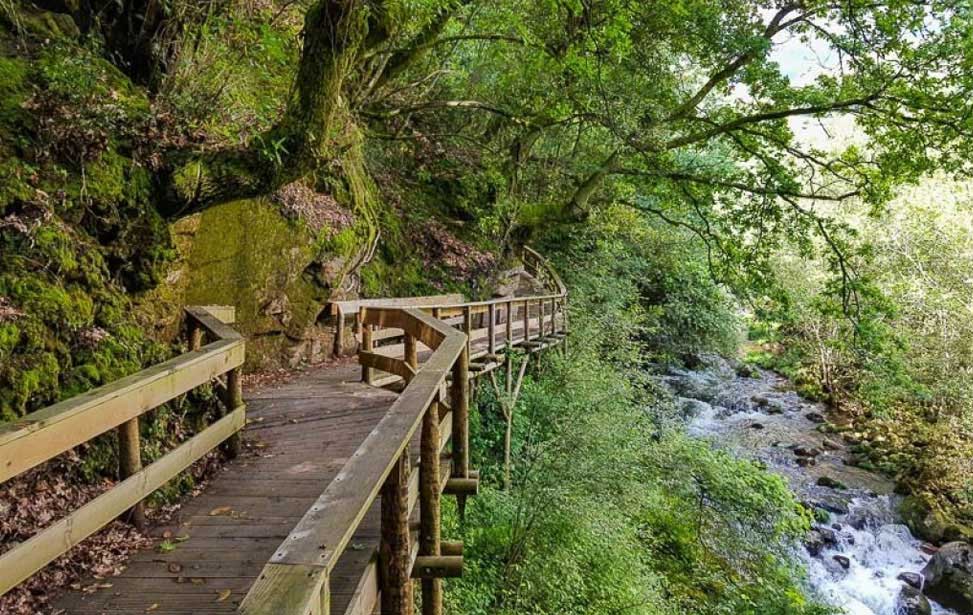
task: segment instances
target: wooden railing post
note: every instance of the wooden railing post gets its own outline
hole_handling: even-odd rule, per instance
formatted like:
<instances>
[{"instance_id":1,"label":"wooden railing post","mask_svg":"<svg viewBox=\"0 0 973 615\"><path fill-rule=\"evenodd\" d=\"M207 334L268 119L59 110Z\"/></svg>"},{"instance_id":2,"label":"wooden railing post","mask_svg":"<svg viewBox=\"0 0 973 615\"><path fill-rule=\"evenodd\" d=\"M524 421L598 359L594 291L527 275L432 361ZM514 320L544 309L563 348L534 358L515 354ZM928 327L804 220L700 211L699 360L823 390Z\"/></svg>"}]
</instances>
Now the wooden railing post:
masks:
<instances>
[{"instance_id":1,"label":"wooden railing post","mask_svg":"<svg viewBox=\"0 0 973 615\"><path fill-rule=\"evenodd\" d=\"M142 470L139 425L139 420L136 416L118 427L119 463L119 479L123 480ZM136 527L140 529L145 527L144 503L140 501L124 515Z\"/></svg>"},{"instance_id":2,"label":"wooden railing post","mask_svg":"<svg viewBox=\"0 0 973 615\"><path fill-rule=\"evenodd\" d=\"M467 337L467 350L468 354L472 354L472 311L471 306L468 305L463 308L463 330Z\"/></svg>"},{"instance_id":3,"label":"wooden railing post","mask_svg":"<svg viewBox=\"0 0 973 615\"><path fill-rule=\"evenodd\" d=\"M529 312L529 300L524 299L523 316L524 342L527 342L529 339L530 323Z\"/></svg>"},{"instance_id":4,"label":"wooden railing post","mask_svg":"<svg viewBox=\"0 0 973 615\"><path fill-rule=\"evenodd\" d=\"M552 297L551 302L551 319L550 334L553 336L556 332L556 325L557 303L557 299Z\"/></svg>"},{"instance_id":5,"label":"wooden railing post","mask_svg":"<svg viewBox=\"0 0 973 615\"><path fill-rule=\"evenodd\" d=\"M361 347L362 351L369 352L373 351L372 329L371 325L364 321L364 314L365 308L362 308L360 314L362 314L361 335ZM362 368L362 381L367 384L372 384L372 369L363 365Z\"/></svg>"},{"instance_id":6,"label":"wooden railing post","mask_svg":"<svg viewBox=\"0 0 973 615\"><path fill-rule=\"evenodd\" d=\"M393 467L383 486L381 494L381 539L379 552L380 564L381 612L384 615L412 615L413 609L409 520L408 487L410 470L408 447Z\"/></svg>"},{"instance_id":7,"label":"wooden railing post","mask_svg":"<svg viewBox=\"0 0 973 615\"><path fill-rule=\"evenodd\" d=\"M452 412L452 477L469 478L469 352L464 349L454 364L452 370L452 383L450 393L450 405ZM465 496L458 496L458 505L461 519L465 510Z\"/></svg>"},{"instance_id":8,"label":"wooden railing post","mask_svg":"<svg viewBox=\"0 0 973 615\"><path fill-rule=\"evenodd\" d=\"M339 309L337 312L335 333L333 349L333 357L340 357L344 350L345 320L345 316L343 311Z\"/></svg>"},{"instance_id":9,"label":"wooden railing post","mask_svg":"<svg viewBox=\"0 0 973 615\"><path fill-rule=\"evenodd\" d=\"M242 389L242 371L240 367L230 370L227 374L226 388L227 387L225 404L228 413L232 412L244 404ZM236 458L241 452L242 445L240 432L236 432L226 440L223 446L224 453L231 458Z\"/></svg>"},{"instance_id":10,"label":"wooden railing post","mask_svg":"<svg viewBox=\"0 0 973 615\"><path fill-rule=\"evenodd\" d=\"M538 339L542 338L545 334L545 325L544 321L545 317L545 301L541 298L538 302Z\"/></svg>"},{"instance_id":11,"label":"wooden railing post","mask_svg":"<svg viewBox=\"0 0 973 615\"><path fill-rule=\"evenodd\" d=\"M505 310L505 350L509 351L512 347L513 333L513 302L507 300Z\"/></svg>"},{"instance_id":12,"label":"wooden railing post","mask_svg":"<svg viewBox=\"0 0 973 615\"><path fill-rule=\"evenodd\" d=\"M494 303L490 303L488 307L488 353L492 355L496 354L496 306Z\"/></svg>"},{"instance_id":13,"label":"wooden railing post","mask_svg":"<svg viewBox=\"0 0 973 615\"><path fill-rule=\"evenodd\" d=\"M407 364L414 369L418 367L418 356L417 339L413 336L407 333L404 337L404 359Z\"/></svg>"},{"instance_id":14,"label":"wooden railing post","mask_svg":"<svg viewBox=\"0 0 973 615\"><path fill-rule=\"evenodd\" d=\"M437 557L441 554L440 487L440 455L439 404L434 400L425 412L422 423L420 461L420 522L419 555ZM443 601L443 593L442 580L438 578L425 578L421 580L422 588L422 615L442 615Z\"/></svg>"}]
</instances>

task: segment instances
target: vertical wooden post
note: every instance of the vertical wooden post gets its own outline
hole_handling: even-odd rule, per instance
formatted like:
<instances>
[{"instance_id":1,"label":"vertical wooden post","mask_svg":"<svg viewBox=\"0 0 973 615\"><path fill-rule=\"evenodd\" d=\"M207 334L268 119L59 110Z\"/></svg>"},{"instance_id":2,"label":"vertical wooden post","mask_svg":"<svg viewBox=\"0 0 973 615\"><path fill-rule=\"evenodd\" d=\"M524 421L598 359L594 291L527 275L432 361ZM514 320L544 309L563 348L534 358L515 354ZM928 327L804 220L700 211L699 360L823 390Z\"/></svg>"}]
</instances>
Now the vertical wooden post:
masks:
<instances>
[{"instance_id":1,"label":"vertical wooden post","mask_svg":"<svg viewBox=\"0 0 973 615\"><path fill-rule=\"evenodd\" d=\"M119 478L123 480L142 470L139 425L139 420L136 416L118 427L119 463ZM144 503L140 501L132 508L125 515L135 527L141 529L145 527Z\"/></svg>"},{"instance_id":2,"label":"vertical wooden post","mask_svg":"<svg viewBox=\"0 0 973 615\"><path fill-rule=\"evenodd\" d=\"M196 323L194 319L190 318L191 322L189 332L189 349L192 351L198 351L202 346L204 332L202 328Z\"/></svg>"},{"instance_id":3,"label":"vertical wooden post","mask_svg":"<svg viewBox=\"0 0 973 615\"><path fill-rule=\"evenodd\" d=\"M419 554L429 556L439 556L441 546L440 501L439 403L434 400L426 411L423 420L421 435L420 466L420 521ZM442 615L443 599L442 579L422 579L422 615Z\"/></svg>"},{"instance_id":4,"label":"vertical wooden post","mask_svg":"<svg viewBox=\"0 0 973 615\"><path fill-rule=\"evenodd\" d=\"M553 336L556 332L556 325L557 303L557 299L552 297L551 302L551 319L550 334Z\"/></svg>"},{"instance_id":5,"label":"vertical wooden post","mask_svg":"<svg viewBox=\"0 0 973 615\"><path fill-rule=\"evenodd\" d=\"M413 336L407 333L404 338L404 361L410 366L414 368L418 368L417 339Z\"/></svg>"},{"instance_id":6,"label":"vertical wooden post","mask_svg":"<svg viewBox=\"0 0 973 615\"><path fill-rule=\"evenodd\" d=\"M355 340L359 339L362 334L363 325L362 327L363 312L364 308L359 308L355 313L353 325L353 333L357 339Z\"/></svg>"},{"instance_id":7,"label":"vertical wooden post","mask_svg":"<svg viewBox=\"0 0 973 615\"><path fill-rule=\"evenodd\" d=\"M383 486L381 494L381 539L379 552L380 562L381 610L382 615L412 615L413 611L408 495L408 486L410 470L408 447L393 467Z\"/></svg>"},{"instance_id":8,"label":"vertical wooden post","mask_svg":"<svg viewBox=\"0 0 973 615\"><path fill-rule=\"evenodd\" d=\"M432 316L437 319L441 319L441 309L438 307L434 307L432 310Z\"/></svg>"},{"instance_id":9,"label":"vertical wooden post","mask_svg":"<svg viewBox=\"0 0 973 615\"><path fill-rule=\"evenodd\" d=\"M538 338L544 337L545 333L545 326L544 322L545 316L545 301L542 299L538 301Z\"/></svg>"},{"instance_id":10,"label":"vertical wooden post","mask_svg":"<svg viewBox=\"0 0 973 615\"><path fill-rule=\"evenodd\" d=\"M345 314L339 309L337 314L335 335L334 339L333 356L338 357L342 356L344 345L345 323Z\"/></svg>"},{"instance_id":11,"label":"vertical wooden post","mask_svg":"<svg viewBox=\"0 0 973 615\"><path fill-rule=\"evenodd\" d=\"M464 332L467 336L467 353L472 354L472 309L468 305L463 308L463 313L464 323L463 321Z\"/></svg>"},{"instance_id":12,"label":"vertical wooden post","mask_svg":"<svg viewBox=\"0 0 973 615\"><path fill-rule=\"evenodd\" d=\"M505 309L505 350L509 351L512 347L513 333L513 301L507 301Z\"/></svg>"},{"instance_id":13,"label":"vertical wooden post","mask_svg":"<svg viewBox=\"0 0 973 615\"><path fill-rule=\"evenodd\" d=\"M494 303L490 303L488 307L488 335L489 339L488 344L488 353L492 355L496 353L496 306Z\"/></svg>"},{"instance_id":14,"label":"vertical wooden post","mask_svg":"<svg viewBox=\"0 0 973 615\"><path fill-rule=\"evenodd\" d=\"M228 412L231 412L243 405L242 382L241 378L242 374L241 368L238 367L228 371L226 385L227 389L225 403ZM223 447L224 453L230 458L235 458L240 454L242 446L241 437L239 431L228 438Z\"/></svg>"},{"instance_id":15,"label":"vertical wooden post","mask_svg":"<svg viewBox=\"0 0 973 615\"><path fill-rule=\"evenodd\" d=\"M530 322L529 315L529 301L525 299L524 302L523 312L523 316L524 342L529 341Z\"/></svg>"},{"instance_id":16,"label":"vertical wooden post","mask_svg":"<svg viewBox=\"0 0 973 615\"><path fill-rule=\"evenodd\" d=\"M450 391L450 404L452 411L452 477L469 478L469 355L468 350L464 350L452 367L452 383ZM457 500L458 510L462 521L465 514L465 496L458 496Z\"/></svg>"},{"instance_id":17,"label":"vertical wooden post","mask_svg":"<svg viewBox=\"0 0 973 615\"><path fill-rule=\"evenodd\" d=\"M361 330L362 340L361 345L362 351L369 352L373 351L372 329L371 325L364 321L364 316L362 316L362 326ZM372 369L363 365L362 368L362 381L370 385L372 381ZM365 309L363 307L360 313L364 313Z\"/></svg>"}]
</instances>

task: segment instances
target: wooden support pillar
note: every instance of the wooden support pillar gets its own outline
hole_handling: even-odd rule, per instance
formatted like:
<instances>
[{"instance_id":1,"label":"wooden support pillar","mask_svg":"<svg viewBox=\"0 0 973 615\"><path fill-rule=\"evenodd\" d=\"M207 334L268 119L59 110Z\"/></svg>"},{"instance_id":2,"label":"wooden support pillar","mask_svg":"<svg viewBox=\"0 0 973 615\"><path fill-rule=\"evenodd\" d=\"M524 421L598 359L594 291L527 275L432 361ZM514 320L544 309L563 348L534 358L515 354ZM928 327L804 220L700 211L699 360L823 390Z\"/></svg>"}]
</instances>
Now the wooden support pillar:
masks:
<instances>
[{"instance_id":1,"label":"wooden support pillar","mask_svg":"<svg viewBox=\"0 0 973 615\"><path fill-rule=\"evenodd\" d=\"M372 326L364 322L362 324L361 336L362 338L361 347L362 351L367 352L373 351ZM363 365L362 368L362 381L367 384L371 384L372 380L372 369Z\"/></svg>"},{"instance_id":2,"label":"wooden support pillar","mask_svg":"<svg viewBox=\"0 0 973 615\"><path fill-rule=\"evenodd\" d=\"M496 354L496 305L492 302L488 307L488 352L491 356Z\"/></svg>"},{"instance_id":3,"label":"wooden support pillar","mask_svg":"<svg viewBox=\"0 0 973 615\"><path fill-rule=\"evenodd\" d=\"M463 330L467 337L467 350L468 354L472 354L472 310L470 306L465 306L463 309Z\"/></svg>"},{"instance_id":4,"label":"wooden support pillar","mask_svg":"<svg viewBox=\"0 0 973 615\"><path fill-rule=\"evenodd\" d=\"M553 336L556 332L556 320L557 308L556 299L552 297L551 302L551 315L550 334Z\"/></svg>"},{"instance_id":5,"label":"wooden support pillar","mask_svg":"<svg viewBox=\"0 0 973 615\"><path fill-rule=\"evenodd\" d=\"M381 611L382 615L412 615L413 611L408 493L409 473L410 475L408 447L393 468L383 486L381 494L381 539L379 553L380 563Z\"/></svg>"},{"instance_id":6,"label":"wooden support pillar","mask_svg":"<svg viewBox=\"0 0 973 615\"><path fill-rule=\"evenodd\" d=\"M333 353L333 357L339 357L342 355L344 347L345 323L345 316L342 310L338 310L336 318L336 327L334 340Z\"/></svg>"},{"instance_id":7,"label":"wooden support pillar","mask_svg":"<svg viewBox=\"0 0 973 615\"><path fill-rule=\"evenodd\" d=\"M406 334L404 338L404 360L411 368L418 368L418 357L417 340L413 335Z\"/></svg>"},{"instance_id":8,"label":"wooden support pillar","mask_svg":"<svg viewBox=\"0 0 973 615\"><path fill-rule=\"evenodd\" d=\"M119 479L123 480L142 470L139 425L139 420L136 416L118 427L119 463ZM143 529L145 525L144 504L141 500L124 515L136 528Z\"/></svg>"},{"instance_id":9,"label":"wooden support pillar","mask_svg":"<svg viewBox=\"0 0 973 615\"><path fill-rule=\"evenodd\" d=\"M192 351L198 351L202 346L204 331L193 319L189 329L189 349Z\"/></svg>"},{"instance_id":10,"label":"wooden support pillar","mask_svg":"<svg viewBox=\"0 0 973 615\"><path fill-rule=\"evenodd\" d=\"M543 299L538 300L538 339L544 337L545 333L545 326L544 322L545 316L545 303Z\"/></svg>"},{"instance_id":11,"label":"wooden support pillar","mask_svg":"<svg viewBox=\"0 0 973 615\"><path fill-rule=\"evenodd\" d=\"M529 333L530 329L529 306L529 300L524 299L523 316L524 342L530 340Z\"/></svg>"},{"instance_id":12,"label":"wooden support pillar","mask_svg":"<svg viewBox=\"0 0 973 615\"><path fill-rule=\"evenodd\" d=\"M440 456L439 403L434 401L424 414L421 435L420 468L420 517L419 556L439 557L441 544L440 477ZM422 607L423 615L442 615L443 601L443 593L442 580L438 578L423 578L422 583Z\"/></svg>"},{"instance_id":13,"label":"wooden support pillar","mask_svg":"<svg viewBox=\"0 0 973 615\"><path fill-rule=\"evenodd\" d=\"M242 372L240 366L231 370L227 373L225 405L228 412L231 412L244 404L242 390ZM224 453L230 458L235 458L240 454L242 446L241 436L238 431L228 438L223 446Z\"/></svg>"},{"instance_id":14,"label":"wooden support pillar","mask_svg":"<svg viewBox=\"0 0 973 615\"><path fill-rule=\"evenodd\" d=\"M507 301L505 309L505 348L508 352L512 347L513 333L513 301Z\"/></svg>"},{"instance_id":15,"label":"wooden support pillar","mask_svg":"<svg viewBox=\"0 0 973 615\"><path fill-rule=\"evenodd\" d=\"M470 391L469 378L469 353L465 349L452 367L452 382L450 392L450 406L452 410L452 476L459 478L469 478L469 395ZM457 502L461 520L465 513L465 496L459 495Z\"/></svg>"}]
</instances>

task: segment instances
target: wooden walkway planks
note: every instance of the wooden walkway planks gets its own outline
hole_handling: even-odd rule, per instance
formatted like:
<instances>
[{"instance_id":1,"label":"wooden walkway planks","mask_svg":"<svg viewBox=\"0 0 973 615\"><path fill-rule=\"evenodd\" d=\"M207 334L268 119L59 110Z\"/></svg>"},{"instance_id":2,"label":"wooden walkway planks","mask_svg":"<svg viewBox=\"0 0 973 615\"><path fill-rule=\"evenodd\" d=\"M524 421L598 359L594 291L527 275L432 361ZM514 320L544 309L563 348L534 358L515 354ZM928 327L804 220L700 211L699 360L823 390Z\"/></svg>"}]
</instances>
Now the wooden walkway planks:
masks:
<instances>
[{"instance_id":1,"label":"wooden walkway planks","mask_svg":"<svg viewBox=\"0 0 973 615\"><path fill-rule=\"evenodd\" d=\"M360 369L350 362L336 368L316 369L279 388L257 391L247 397L250 422L244 436L260 448L232 462L209 483L203 493L185 504L171 524L152 532L161 542L166 535L175 548L165 554L157 548L135 554L121 576L102 581L112 586L92 593L70 592L55 605L69 613L143 614L147 612L182 614L233 613L267 560L376 424L396 398L395 394L358 383ZM335 599L350 598L371 553L350 548L341 575L335 579Z\"/></svg>"},{"instance_id":2,"label":"wooden walkway planks","mask_svg":"<svg viewBox=\"0 0 973 615\"><path fill-rule=\"evenodd\" d=\"M122 575L102 581L111 585L92 594L71 591L55 605L66 613L91 614L116 614L171 613L177 615L209 613L234 613L253 582L276 549L327 486L397 398L394 393L360 383L361 369L355 361L334 367L314 369L282 387L251 392L247 396L249 420L244 436L258 447L229 465L205 487L204 492L186 504L170 525L153 531L160 543L168 535L175 548L167 553L156 549L143 551L132 557ZM378 505L376 501L331 576L332 614L347 613L354 604L371 604L377 582L365 577L375 556L380 534ZM472 357L487 354L487 330L473 330ZM523 324L519 319L511 326L515 345L523 342ZM376 348L379 353L401 354L401 345ZM497 347L504 345L504 326L496 326ZM531 338L540 336L536 318L531 319ZM412 444L412 456L418 455L418 441Z\"/></svg>"}]
</instances>

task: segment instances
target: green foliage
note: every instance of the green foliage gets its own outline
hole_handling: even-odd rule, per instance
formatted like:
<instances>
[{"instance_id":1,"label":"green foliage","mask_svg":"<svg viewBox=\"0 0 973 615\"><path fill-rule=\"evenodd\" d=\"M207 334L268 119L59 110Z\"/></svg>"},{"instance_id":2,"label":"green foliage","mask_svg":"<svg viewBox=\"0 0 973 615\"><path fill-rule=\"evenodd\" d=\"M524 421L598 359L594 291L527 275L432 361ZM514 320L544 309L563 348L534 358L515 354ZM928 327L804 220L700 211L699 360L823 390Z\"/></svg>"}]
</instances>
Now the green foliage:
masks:
<instances>
[{"instance_id":1,"label":"green foliage","mask_svg":"<svg viewBox=\"0 0 973 615\"><path fill-rule=\"evenodd\" d=\"M641 293L642 279L653 270L671 266L676 259L655 261L650 246L628 259L618 259L636 244L625 241L651 236L643 226L627 235L617 229L639 219L620 209L608 221L562 243L568 249L554 254L572 289L572 340L569 359L552 352L529 360L540 364L527 379L514 417L513 486L502 489L503 418L498 404L487 391L481 391L472 437L474 460L487 486L470 504L463 528L453 516L447 532L461 535L467 546L467 575L446 585L449 612L477 614L686 613L712 614L749 613L804 614L827 612L806 600L791 547L809 526L809 513L795 502L784 481L755 465L686 438L671 399L645 372L646 358L711 350L689 336L684 350L670 337L665 352L652 347L645 330L653 318ZM656 296L663 315L685 297ZM724 310L726 305L696 306L696 310Z\"/></svg>"}]
</instances>

